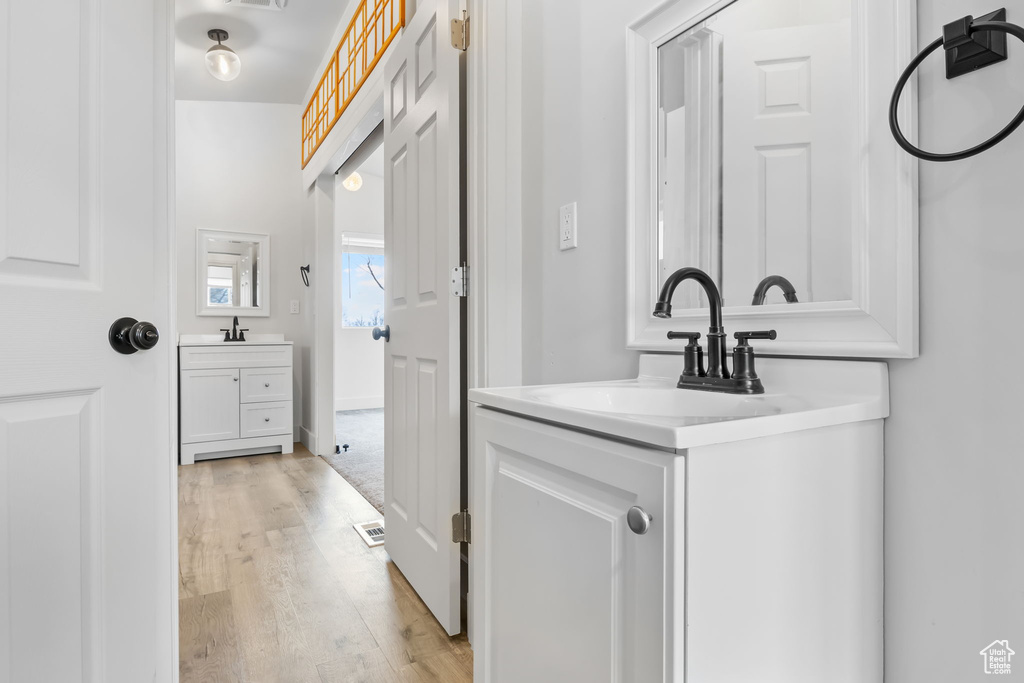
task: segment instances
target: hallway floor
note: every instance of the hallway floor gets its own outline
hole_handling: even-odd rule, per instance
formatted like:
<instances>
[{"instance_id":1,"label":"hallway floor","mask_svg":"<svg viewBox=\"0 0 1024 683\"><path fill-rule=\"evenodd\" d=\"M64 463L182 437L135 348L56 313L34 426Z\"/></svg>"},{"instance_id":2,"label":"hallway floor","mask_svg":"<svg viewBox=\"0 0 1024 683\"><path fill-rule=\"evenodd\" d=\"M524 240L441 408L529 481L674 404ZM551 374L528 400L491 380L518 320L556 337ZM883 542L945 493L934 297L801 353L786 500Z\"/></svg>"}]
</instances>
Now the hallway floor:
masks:
<instances>
[{"instance_id":1,"label":"hallway floor","mask_svg":"<svg viewBox=\"0 0 1024 683\"><path fill-rule=\"evenodd\" d=\"M350 525L379 518L380 514L325 462L297 444L295 454L254 456L206 461L179 468L179 655L181 682L322 683L367 681L415 683L472 681L472 653L464 635L449 639L382 548L368 548Z\"/></svg>"}]
</instances>

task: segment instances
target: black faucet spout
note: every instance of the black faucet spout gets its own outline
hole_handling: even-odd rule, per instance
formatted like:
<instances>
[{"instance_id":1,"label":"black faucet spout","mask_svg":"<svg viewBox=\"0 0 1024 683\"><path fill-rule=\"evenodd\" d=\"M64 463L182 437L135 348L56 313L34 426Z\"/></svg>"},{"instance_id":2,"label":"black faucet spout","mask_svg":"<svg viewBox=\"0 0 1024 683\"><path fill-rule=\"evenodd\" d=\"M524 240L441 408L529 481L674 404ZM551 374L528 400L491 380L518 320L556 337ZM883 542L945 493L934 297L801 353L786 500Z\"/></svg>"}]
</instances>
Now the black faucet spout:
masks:
<instances>
[{"instance_id":1,"label":"black faucet spout","mask_svg":"<svg viewBox=\"0 0 1024 683\"><path fill-rule=\"evenodd\" d=\"M233 320L231 336L231 341L238 341L238 326L239 322L237 316L234 316Z\"/></svg>"},{"instance_id":2,"label":"black faucet spout","mask_svg":"<svg viewBox=\"0 0 1024 683\"><path fill-rule=\"evenodd\" d=\"M785 277L778 275L771 275L764 278L757 286L754 293L752 301L752 305L764 305L768 290L775 285L782 291L786 302L791 303L799 303L796 291L791 282Z\"/></svg>"},{"instance_id":3,"label":"black faucet spout","mask_svg":"<svg viewBox=\"0 0 1024 683\"><path fill-rule=\"evenodd\" d=\"M671 300L678 285L687 280L694 280L702 287L709 301L710 313L710 325L708 335L708 367L706 373L707 377L728 379L730 376L725 362L726 352L726 342L722 319L722 301L720 291L712 278L703 270L693 267L684 267L671 274L664 283L653 313L656 318L671 318Z\"/></svg>"}]
</instances>

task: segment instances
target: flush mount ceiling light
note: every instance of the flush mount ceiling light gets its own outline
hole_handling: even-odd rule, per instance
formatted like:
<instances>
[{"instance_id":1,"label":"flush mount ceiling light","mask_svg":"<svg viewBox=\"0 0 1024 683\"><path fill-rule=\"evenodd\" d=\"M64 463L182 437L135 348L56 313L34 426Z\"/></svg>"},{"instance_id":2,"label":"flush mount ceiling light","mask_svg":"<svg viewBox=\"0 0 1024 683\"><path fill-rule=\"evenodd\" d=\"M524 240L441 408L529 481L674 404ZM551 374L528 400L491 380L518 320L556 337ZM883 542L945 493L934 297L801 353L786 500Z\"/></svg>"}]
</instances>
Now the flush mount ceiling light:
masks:
<instances>
[{"instance_id":1,"label":"flush mount ceiling light","mask_svg":"<svg viewBox=\"0 0 1024 683\"><path fill-rule=\"evenodd\" d=\"M360 189L362 185L362 180L361 176L358 172L354 172L346 178L342 183L344 188L350 191L356 191Z\"/></svg>"},{"instance_id":2,"label":"flush mount ceiling light","mask_svg":"<svg viewBox=\"0 0 1024 683\"><path fill-rule=\"evenodd\" d=\"M221 44L223 40L228 40L228 32L222 29L211 29L208 33L208 37L212 40L216 40L218 44L208 50L205 57L207 69L212 76L222 81L232 81L239 75L241 66L240 59L236 53L228 47Z\"/></svg>"}]
</instances>

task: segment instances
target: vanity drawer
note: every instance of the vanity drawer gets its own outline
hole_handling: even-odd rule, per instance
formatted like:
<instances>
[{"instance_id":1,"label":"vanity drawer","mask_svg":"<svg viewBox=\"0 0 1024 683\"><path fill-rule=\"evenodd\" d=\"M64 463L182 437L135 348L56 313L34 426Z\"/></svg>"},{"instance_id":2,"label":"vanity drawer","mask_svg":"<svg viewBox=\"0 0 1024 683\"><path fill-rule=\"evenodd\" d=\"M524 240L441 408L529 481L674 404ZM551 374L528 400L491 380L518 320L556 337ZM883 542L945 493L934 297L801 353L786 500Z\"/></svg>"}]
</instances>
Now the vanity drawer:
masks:
<instances>
[{"instance_id":1,"label":"vanity drawer","mask_svg":"<svg viewBox=\"0 0 1024 683\"><path fill-rule=\"evenodd\" d=\"M292 343L266 344L244 342L235 344L211 344L188 346L179 346L180 370L189 370L225 368L269 368L290 367L294 364L292 360L293 348Z\"/></svg>"},{"instance_id":2,"label":"vanity drawer","mask_svg":"<svg viewBox=\"0 0 1024 683\"><path fill-rule=\"evenodd\" d=\"M282 401L282 402L241 404L240 409L240 437L245 438L286 434L292 432L292 401Z\"/></svg>"},{"instance_id":3,"label":"vanity drawer","mask_svg":"<svg viewBox=\"0 0 1024 683\"><path fill-rule=\"evenodd\" d=\"M292 371L290 367L280 368L244 368L240 370L241 382L240 403L253 403L291 401L293 397L292 376Z\"/></svg>"}]
</instances>

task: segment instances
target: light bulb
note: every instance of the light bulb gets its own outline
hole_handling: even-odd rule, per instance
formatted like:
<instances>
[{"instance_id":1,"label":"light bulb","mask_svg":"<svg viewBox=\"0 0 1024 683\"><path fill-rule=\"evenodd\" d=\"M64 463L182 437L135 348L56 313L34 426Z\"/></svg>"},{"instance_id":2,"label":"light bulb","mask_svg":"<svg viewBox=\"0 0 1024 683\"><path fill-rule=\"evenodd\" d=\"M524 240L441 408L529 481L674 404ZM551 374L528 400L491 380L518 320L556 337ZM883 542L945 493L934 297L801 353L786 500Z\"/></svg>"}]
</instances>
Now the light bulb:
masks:
<instances>
[{"instance_id":1,"label":"light bulb","mask_svg":"<svg viewBox=\"0 0 1024 683\"><path fill-rule=\"evenodd\" d=\"M362 185L362 178L358 172L354 172L345 179L342 184L344 188L350 191L356 191L360 189Z\"/></svg>"},{"instance_id":2,"label":"light bulb","mask_svg":"<svg viewBox=\"0 0 1024 683\"><path fill-rule=\"evenodd\" d=\"M210 48L206 54L206 65L210 74L219 80L224 81L230 81L235 79L239 75L241 66L240 58L234 51L223 45L219 44Z\"/></svg>"}]
</instances>

